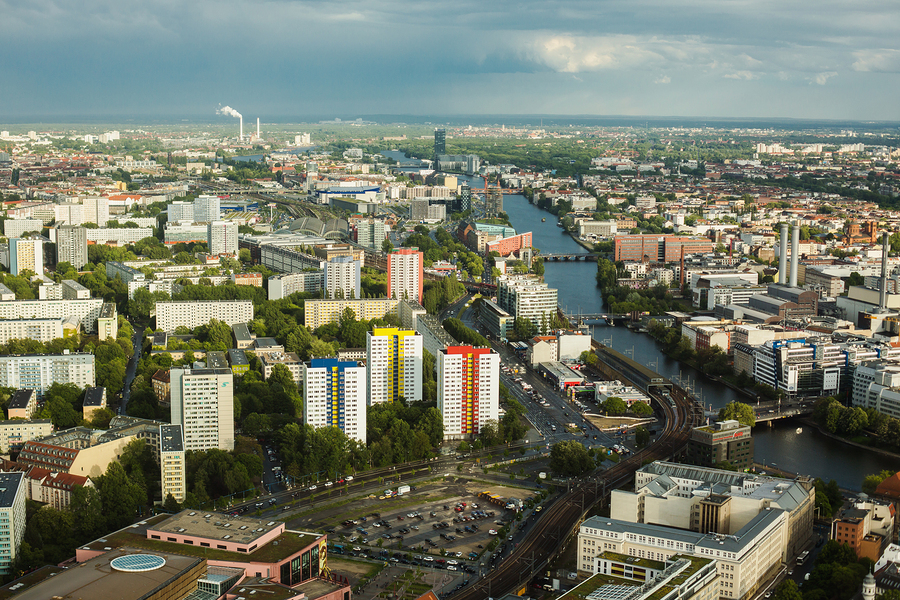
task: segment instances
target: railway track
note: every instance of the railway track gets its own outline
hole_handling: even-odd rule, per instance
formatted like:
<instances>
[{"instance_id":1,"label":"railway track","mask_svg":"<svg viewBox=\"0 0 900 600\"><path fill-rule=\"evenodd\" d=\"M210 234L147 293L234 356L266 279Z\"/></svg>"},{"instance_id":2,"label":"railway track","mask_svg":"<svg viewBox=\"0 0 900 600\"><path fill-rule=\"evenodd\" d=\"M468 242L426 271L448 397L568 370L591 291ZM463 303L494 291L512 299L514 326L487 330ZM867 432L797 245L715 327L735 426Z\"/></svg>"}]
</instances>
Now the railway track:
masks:
<instances>
[{"instance_id":1,"label":"railway track","mask_svg":"<svg viewBox=\"0 0 900 600\"><path fill-rule=\"evenodd\" d=\"M475 583L450 596L450 600L482 600L516 591L529 583L566 544L572 533L589 511L606 498L610 490L630 482L635 472L644 462L671 458L683 449L696 422L694 401L677 387L673 392L674 406L664 397L653 395L666 415L666 426L655 443L603 472L595 472L548 507L511 554Z\"/></svg>"}]
</instances>

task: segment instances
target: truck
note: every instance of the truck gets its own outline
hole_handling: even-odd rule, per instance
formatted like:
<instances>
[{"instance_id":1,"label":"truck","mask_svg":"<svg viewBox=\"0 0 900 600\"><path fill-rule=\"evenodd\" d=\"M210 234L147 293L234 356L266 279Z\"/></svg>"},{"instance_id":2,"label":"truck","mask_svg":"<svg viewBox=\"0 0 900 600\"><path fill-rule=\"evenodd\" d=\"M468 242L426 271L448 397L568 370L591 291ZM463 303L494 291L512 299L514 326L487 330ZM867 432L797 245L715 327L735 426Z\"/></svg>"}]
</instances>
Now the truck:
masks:
<instances>
[{"instance_id":1,"label":"truck","mask_svg":"<svg viewBox=\"0 0 900 600\"><path fill-rule=\"evenodd\" d=\"M399 485L397 489L397 495L401 495L409 493L411 489L409 485Z\"/></svg>"}]
</instances>

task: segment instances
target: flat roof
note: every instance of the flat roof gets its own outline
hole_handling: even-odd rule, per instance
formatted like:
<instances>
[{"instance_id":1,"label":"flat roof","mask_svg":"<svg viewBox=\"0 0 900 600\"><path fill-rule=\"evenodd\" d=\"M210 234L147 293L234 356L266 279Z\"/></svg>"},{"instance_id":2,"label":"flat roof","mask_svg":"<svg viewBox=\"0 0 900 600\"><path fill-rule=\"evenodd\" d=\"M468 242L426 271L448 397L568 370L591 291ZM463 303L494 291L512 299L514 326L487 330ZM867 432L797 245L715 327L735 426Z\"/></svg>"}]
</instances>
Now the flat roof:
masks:
<instances>
[{"instance_id":1,"label":"flat roof","mask_svg":"<svg viewBox=\"0 0 900 600\"><path fill-rule=\"evenodd\" d=\"M229 356L232 366L243 365L249 365L249 362L244 351L240 349L229 349Z\"/></svg>"},{"instance_id":2,"label":"flat roof","mask_svg":"<svg viewBox=\"0 0 900 600\"><path fill-rule=\"evenodd\" d=\"M227 368L228 365L225 353L221 351L211 351L207 353L206 358L207 368L220 369Z\"/></svg>"},{"instance_id":3,"label":"flat roof","mask_svg":"<svg viewBox=\"0 0 900 600\"><path fill-rule=\"evenodd\" d=\"M265 521L258 519L237 516L231 517L219 513L194 510L184 510L172 516L152 529L164 533L172 533L209 539L222 540L224 535L230 535L229 542L241 544L251 544L258 539L276 529L283 529L284 523L280 521Z\"/></svg>"},{"instance_id":4,"label":"flat roof","mask_svg":"<svg viewBox=\"0 0 900 600\"><path fill-rule=\"evenodd\" d=\"M163 552L151 553L165 560L165 565L152 570L137 572L126 572L117 570L110 565L112 560L121 557L148 553L139 549L122 547L54 574L48 572L46 578L21 591L14 597L18 600L45 600L49 598L114 598L118 600L138 600L148 597L157 590L171 584L204 561L199 558ZM205 569L201 569L197 572L198 578L204 574Z\"/></svg>"},{"instance_id":5,"label":"flat roof","mask_svg":"<svg viewBox=\"0 0 900 600\"><path fill-rule=\"evenodd\" d=\"M169 424L160 426L160 450L163 452L177 452L184 451L184 440L182 424Z\"/></svg>"},{"instance_id":6,"label":"flat roof","mask_svg":"<svg viewBox=\"0 0 900 600\"><path fill-rule=\"evenodd\" d=\"M0 507L11 507L15 499L19 487L22 483L25 474L21 472L11 472L9 473L0 473Z\"/></svg>"},{"instance_id":7,"label":"flat roof","mask_svg":"<svg viewBox=\"0 0 900 600\"><path fill-rule=\"evenodd\" d=\"M99 317L102 318L112 318L116 313L116 307L115 303L107 302L101 306Z\"/></svg>"}]
</instances>

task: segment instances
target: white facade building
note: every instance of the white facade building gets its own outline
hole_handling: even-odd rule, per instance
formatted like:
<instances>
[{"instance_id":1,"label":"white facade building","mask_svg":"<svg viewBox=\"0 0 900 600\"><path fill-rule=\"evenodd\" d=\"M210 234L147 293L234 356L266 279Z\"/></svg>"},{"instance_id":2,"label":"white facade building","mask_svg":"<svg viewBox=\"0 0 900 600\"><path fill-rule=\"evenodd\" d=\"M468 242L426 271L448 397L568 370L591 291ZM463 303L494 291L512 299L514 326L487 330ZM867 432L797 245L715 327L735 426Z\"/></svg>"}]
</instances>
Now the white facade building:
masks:
<instances>
[{"instance_id":1,"label":"white facade building","mask_svg":"<svg viewBox=\"0 0 900 600\"><path fill-rule=\"evenodd\" d=\"M105 227L109 219L109 202L108 198L92 197L82 199L82 222L95 223L100 227Z\"/></svg>"},{"instance_id":2,"label":"white facade building","mask_svg":"<svg viewBox=\"0 0 900 600\"><path fill-rule=\"evenodd\" d=\"M235 300L233 301L173 301L156 303L156 312L157 328L167 332L174 331L177 327L185 326L191 329L201 325L206 325L214 318L231 326L238 323L247 323L252 320L254 315L253 302L249 300Z\"/></svg>"},{"instance_id":3,"label":"white facade building","mask_svg":"<svg viewBox=\"0 0 900 600\"><path fill-rule=\"evenodd\" d=\"M44 343L63 337L63 319L22 319L0 320L0 344L5 344L12 339L32 339Z\"/></svg>"},{"instance_id":4,"label":"white facade building","mask_svg":"<svg viewBox=\"0 0 900 600\"><path fill-rule=\"evenodd\" d=\"M176 501L180 503L184 501L187 491L185 460L185 451L184 430L181 424L160 425L159 440L159 456L161 472L161 493L163 501L171 494Z\"/></svg>"},{"instance_id":5,"label":"white facade building","mask_svg":"<svg viewBox=\"0 0 900 600\"><path fill-rule=\"evenodd\" d=\"M209 253L215 257L222 254L235 255L238 253L238 226L236 222L228 221L212 221L207 226L207 237Z\"/></svg>"},{"instance_id":6,"label":"white facade building","mask_svg":"<svg viewBox=\"0 0 900 600\"><path fill-rule=\"evenodd\" d=\"M77 270L81 270L88 261L88 244L87 229L81 227L67 226L59 226L57 233L57 262L69 262Z\"/></svg>"},{"instance_id":7,"label":"white facade building","mask_svg":"<svg viewBox=\"0 0 900 600\"><path fill-rule=\"evenodd\" d=\"M303 407L304 415L304 422L316 428L332 426L338 428L349 437L366 443L366 374L367 368L354 361L340 361L335 358L318 358L303 365L304 397Z\"/></svg>"},{"instance_id":8,"label":"white facade building","mask_svg":"<svg viewBox=\"0 0 900 600\"><path fill-rule=\"evenodd\" d=\"M137 242L147 237L152 237L153 233L153 229L149 227L140 227L136 228L111 228L89 229L84 230L86 234L87 241L99 244L108 244L112 242L121 245Z\"/></svg>"},{"instance_id":9,"label":"white facade building","mask_svg":"<svg viewBox=\"0 0 900 600\"><path fill-rule=\"evenodd\" d=\"M323 289L324 276L324 272L318 271L311 271L307 272L272 276L268 280L268 300L274 300L281 299L297 292L310 292L314 293Z\"/></svg>"},{"instance_id":10,"label":"white facade building","mask_svg":"<svg viewBox=\"0 0 900 600\"><path fill-rule=\"evenodd\" d=\"M326 298L332 298L355 299L360 297L361 291L361 260L355 260L349 256L332 258L325 265L323 286L326 293Z\"/></svg>"},{"instance_id":11,"label":"white facade building","mask_svg":"<svg viewBox=\"0 0 900 600\"><path fill-rule=\"evenodd\" d=\"M0 386L16 388L35 389L41 396L52 383L71 383L80 388L95 385L95 361L92 353L66 353L61 355L18 355L0 356Z\"/></svg>"},{"instance_id":12,"label":"white facade building","mask_svg":"<svg viewBox=\"0 0 900 600\"><path fill-rule=\"evenodd\" d=\"M202 195L194 200L193 205L193 219L195 223L206 223L220 221L220 200L218 196Z\"/></svg>"},{"instance_id":13,"label":"white facade building","mask_svg":"<svg viewBox=\"0 0 900 600\"><path fill-rule=\"evenodd\" d=\"M864 408L872 408L884 414L894 418L900 418L900 363L883 361L868 361L860 364L854 371L852 393L852 405Z\"/></svg>"},{"instance_id":14,"label":"white facade building","mask_svg":"<svg viewBox=\"0 0 900 600\"><path fill-rule=\"evenodd\" d=\"M43 239L11 238L8 243L8 267L10 272L14 275L18 275L24 270L28 270L39 275L43 274Z\"/></svg>"},{"instance_id":15,"label":"white facade building","mask_svg":"<svg viewBox=\"0 0 900 600\"><path fill-rule=\"evenodd\" d=\"M194 206L193 202L175 201L167 205L168 222L185 221L190 222L194 222Z\"/></svg>"},{"instance_id":16,"label":"white facade building","mask_svg":"<svg viewBox=\"0 0 900 600\"><path fill-rule=\"evenodd\" d=\"M20 237L25 233L33 232L40 233L44 226L42 220L32 219L8 219L3 223L4 235L8 238L16 238Z\"/></svg>"},{"instance_id":17,"label":"white facade building","mask_svg":"<svg viewBox=\"0 0 900 600\"><path fill-rule=\"evenodd\" d=\"M21 472L13 473L0 473L0 541L0 573L11 573L24 535L26 524L26 489L25 474Z\"/></svg>"},{"instance_id":18,"label":"white facade building","mask_svg":"<svg viewBox=\"0 0 900 600\"><path fill-rule=\"evenodd\" d=\"M557 289L551 288L534 276L518 275L497 277L498 305L516 318L527 318L540 330L544 322L549 323L557 311L558 296Z\"/></svg>"},{"instance_id":19,"label":"white facade building","mask_svg":"<svg viewBox=\"0 0 900 600\"><path fill-rule=\"evenodd\" d=\"M232 371L226 368L214 369L194 369L172 368L170 372L171 418L172 422L183 426L185 450L204 450L215 448L230 451L234 449L235 439L234 426L233 381Z\"/></svg>"},{"instance_id":20,"label":"white facade building","mask_svg":"<svg viewBox=\"0 0 900 600\"><path fill-rule=\"evenodd\" d=\"M104 302L103 298L89 298L91 299L67 300L16 300L4 302L0 302L0 319L66 319L74 318L80 321L86 333L94 333L96 329L96 324Z\"/></svg>"}]
</instances>

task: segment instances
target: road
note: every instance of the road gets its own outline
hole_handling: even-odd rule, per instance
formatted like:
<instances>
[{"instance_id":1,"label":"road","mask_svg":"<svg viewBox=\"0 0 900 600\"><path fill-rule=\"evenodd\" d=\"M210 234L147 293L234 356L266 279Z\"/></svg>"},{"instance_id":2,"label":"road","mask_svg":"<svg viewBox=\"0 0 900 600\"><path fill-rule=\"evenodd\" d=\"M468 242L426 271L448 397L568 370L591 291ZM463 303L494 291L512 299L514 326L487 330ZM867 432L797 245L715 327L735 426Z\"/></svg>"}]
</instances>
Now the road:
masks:
<instances>
[{"instance_id":1,"label":"road","mask_svg":"<svg viewBox=\"0 0 900 600\"><path fill-rule=\"evenodd\" d=\"M118 411L119 416L127 414L127 405L130 398L130 391L131 385L136 375L136 369L141 358L143 341L143 325L139 324L131 323L134 330L132 338L134 354L127 366L123 392L122 397Z\"/></svg>"}]
</instances>

